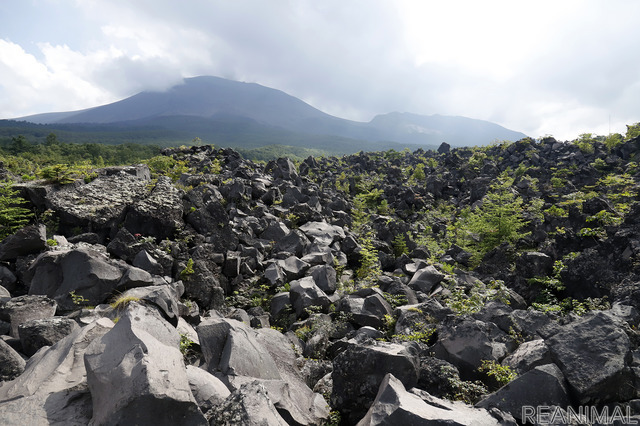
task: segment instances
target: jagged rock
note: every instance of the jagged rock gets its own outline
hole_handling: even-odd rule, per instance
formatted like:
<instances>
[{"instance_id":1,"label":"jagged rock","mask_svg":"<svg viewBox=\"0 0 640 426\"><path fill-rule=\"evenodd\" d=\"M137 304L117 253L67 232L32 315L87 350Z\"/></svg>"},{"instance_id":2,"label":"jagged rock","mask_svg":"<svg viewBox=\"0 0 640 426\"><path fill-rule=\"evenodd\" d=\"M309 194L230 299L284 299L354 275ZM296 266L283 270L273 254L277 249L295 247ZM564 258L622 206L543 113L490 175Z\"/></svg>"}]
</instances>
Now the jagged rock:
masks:
<instances>
[{"instance_id":1,"label":"jagged rock","mask_svg":"<svg viewBox=\"0 0 640 426\"><path fill-rule=\"evenodd\" d=\"M357 292L341 298L336 306L336 310L340 312L344 312L350 317L350 321L359 326L369 326L377 328L383 327L385 315L391 315L393 311L390 305L384 298L379 290L373 288L366 292Z\"/></svg>"},{"instance_id":2,"label":"jagged rock","mask_svg":"<svg viewBox=\"0 0 640 426\"><path fill-rule=\"evenodd\" d=\"M215 425L226 426L244 425L249 426L264 426L268 425L281 426L288 426L288 424L278 412L273 401L270 399L268 391L263 384L257 381L245 383L236 390L221 404L215 408L209 424Z\"/></svg>"},{"instance_id":3,"label":"jagged rock","mask_svg":"<svg viewBox=\"0 0 640 426\"><path fill-rule=\"evenodd\" d=\"M256 380L267 389L271 399L282 415L300 424L314 424L328 416L328 409L321 396L313 393L305 384L295 366L295 357L289 341L279 332L269 329L254 330L239 322L231 319L210 319L201 323L197 328L202 349L209 372L223 375L235 393L245 385Z\"/></svg>"},{"instance_id":4,"label":"jagged rock","mask_svg":"<svg viewBox=\"0 0 640 426\"><path fill-rule=\"evenodd\" d=\"M415 291L420 291L428 295L434 287L434 286L438 284L444 279L445 275L432 266L426 266L428 267L419 270L414 274L411 280L407 285Z\"/></svg>"},{"instance_id":5,"label":"jagged rock","mask_svg":"<svg viewBox=\"0 0 640 426\"><path fill-rule=\"evenodd\" d=\"M291 303L295 310L298 317L302 315L306 308L315 307L319 307L323 312L327 312L330 305L331 305L331 301L324 291L321 290L316 284L313 277L306 277L299 280L292 281L290 284L290 297Z\"/></svg>"},{"instance_id":6,"label":"jagged rock","mask_svg":"<svg viewBox=\"0 0 640 426\"><path fill-rule=\"evenodd\" d=\"M22 374L25 368L26 363L24 359L8 344L4 340L0 339L0 382L12 380ZM0 403L0 413L2 406Z\"/></svg>"},{"instance_id":7,"label":"jagged rock","mask_svg":"<svg viewBox=\"0 0 640 426\"><path fill-rule=\"evenodd\" d=\"M193 262L193 273L185 273L186 267L179 269L182 271L177 278L182 279L185 290L185 297L195 301L205 309L217 309L221 307L224 301L223 276L218 275L218 270L216 265L206 259L195 259Z\"/></svg>"},{"instance_id":8,"label":"jagged rock","mask_svg":"<svg viewBox=\"0 0 640 426\"><path fill-rule=\"evenodd\" d=\"M608 316L601 312L595 312L562 327L560 331L549 338L545 340L554 360L563 373L569 383L572 394L579 404L612 402L628 400L635 396L636 392L633 386L633 374L630 368L631 356L629 338L620 326Z\"/></svg>"},{"instance_id":9,"label":"jagged rock","mask_svg":"<svg viewBox=\"0 0 640 426\"><path fill-rule=\"evenodd\" d=\"M148 181L123 172L109 176L99 177L87 184L81 185L68 185L57 191L50 192L47 196L47 206L58 214L62 228L70 228L79 227L84 230L104 234L117 227L124 219L125 213L128 207L149 193L147 186Z\"/></svg>"},{"instance_id":10,"label":"jagged rock","mask_svg":"<svg viewBox=\"0 0 640 426\"><path fill-rule=\"evenodd\" d=\"M47 247L46 242L46 227L43 225L30 225L19 230L15 233L5 238L0 245L0 261L15 260L18 257L36 253L42 251Z\"/></svg>"},{"instance_id":11,"label":"jagged rock","mask_svg":"<svg viewBox=\"0 0 640 426\"><path fill-rule=\"evenodd\" d=\"M46 295L54 299L63 310L73 310L76 306L71 296L71 292L86 299L89 304L96 305L104 302L117 289L123 290L132 287L155 284L155 282L149 273L140 269L110 259L103 253L89 246L65 250L46 252L37 257L25 275L25 280L29 287L29 294L36 295Z\"/></svg>"},{"instance_id":12,"label":"jagged rock","mask_svg":"<svg viewBox=\"0 0 640 426\"><path fill-rule=\"evenodd\" d=\"M507 333L514 331L514 323L511 315L513 310L510 306L498 301L491 301L486 303L480 312L473 314L473 317L485 322L491 322L495 324L503 331Z\"/></svg>"},{"instance_id":13,"label":"jagged rock","mask_svg":"<svg viewBox=\"0 0 640 426\"><path fill-rule=\"evenodd\" d=\"M450 144L446 143L447 142L442 142L437 151L440 154L447 154L449 153L451 148Z\"/></svg>"},{"instance_id":14,"label":"jagged rock","mask_svg":"<svg viewBox=\"0 0 640 426\"><path fill-rule=\"evenodd\" d=\"M287 309L291 307L291 303L290 296L289 292L280 292L275 295L271 300L270 305L270 313L273 318L277 318L281 316Z\"/></svg>"},{"instance_id":15,"label":"jagged rock","mask_svg":"<svg viewBox=\"0 0 640 426\"><path fill-rule=\"evenodd\" d=\"M282 269L276 262L270 264L265 268L264 273L264 278L268 280L271 286L281 285L285 283L285 276Z\"/></svg>"},{"instance_id":16,"label":"jagged rock","mask_svg":"<svg viewBox=\"0 0 640 426\"><path fill-rule=\"evenodd\" d=\"M28 362L23 373L13 381L4 383L0 388L0 413L2 413L2 423L9 425L42 425L55 424L84 425L89 424L91 409L91 397L86 389L86 371L83 356L88 345L94 340L105 334L114 325L110 320L103 318L75 331L52 346L37 352Z\"/></svg>"},{"instance_id":17,"label":"jagged rock","mask_svg":"<svg viewBox=\"0 0 640 426\"><path fill-rule=\"evenodd\" d=\"M175 329L163 320L155 311L133 302L110 331L100 338L93 341L86 350L84 356L87 372L87 383L91 392L93 407L92 424L114 424L131 423L149 425L168 424L207 424L206 420L198 407L191 391L182 355L178 347L180 337Z\"/></svg>"},{"instance_id":18,"label":"jagged rock","mask_svg":"<svg viewBox=\"0 0 640 426\"><path fill-rule=\"evenodd\" d=\"M266 379L281 379L274 360L261 345L256 341L254 332L247 326L237 320L229 319L208 319L199 324L196 329L198 334L204 357L208 367L208 371L214 374L218 371L225 375L238 375Z\"/></svg>"},{"instance_id":19,"label":"jagged rock","mask_svg":"<svg viewBox=\"0 0 640 426\"><path fill-rule=\"evenodd\" d=\"M310 267L309 263L302 260L295 256L290 256L285 259L276 260L276 264L282 272L288 281L295 280L303 277L304 275Z\"/></svg>"},{"instance_id":20,"label":"jagged rock","mask_svg":"<svg viewBox=\"0 0 640 426\"><path fill-rule=\"evenodd\" d=\"M373 345L362 345L352 344L334 358L332 375L333 387L331 398L332 406L347 415L349 422L354 423L363 417L367 409L374 400L379 388L388 372L394 375L407 389L416 385L418 380L418 369L419 361L417 355L409 348L402 345L382 342Z\"/></svg>"},{"instance_id":21,"label":"jagged rock","mask_svg":"<svg viewBox=\"0 0 640 426\"><path fill-rule=\"evenodd\" d=\"M543 338L557 331L558 325L553 321L553 317L545 313L535 310L524 310L518 309L513 311L510 315L513 326L513 331L527 339L536 339Z\"/></svg>"},{"instance_id":22,"label":"jagged rock","mask_svg":"<svg viewBox=\"0 0 640 426\"><path fill-rule=\"evenodd\" d=\"M302 257L307 247L311 244L309 240L300 230L294 229L288 234L277 241L274 250L280 252L286 252L291 253L298 257Z\"/></svg>"},{"instance_id":23,"label":"jagged rock","mask_svg":"<svg viewBox=\"0 0 640 426\"><path fill-rule=\"evenodd\" d=\"M54 316L57 308L57 303L53 300L45 296L39 295L27 295L16 297L11 299L2 306L0 310L0 315L11 323L11 330L10 334L12 337L19 338L19 326L24 323L31 320L49 318Z\"/></svg>"},{"instance_id":24,"label":"jagged rock","mask_svg":"<svg viewBox=\"0 0 640 426\"><path fill-rule=\"evenodd\" d=\"M286 158L279 158L274 161L270 161L265 167L265 173L272 173L274 179L292 180L295 181L299 179L298 173L296 167L290 159Z\"/></svg>"},{"instance_id":25,"label":"jagged rock","mask_svg":"<svg viewBox=\"0 0 640 426\"><path fill-rule=\"evenodd\" d=\"M341 226L331 225L325 222L307 222L299 228L312 242L321 245L330 246L333 242L343 240L346 236L344 231Z\"/></svg>"},{"instance_id":26,"label":"jagged rock","mask_svg":"<svg viewBox=\"0 0 640 426\"><path fill-rule=\"evenodd\" d=\"M9 291L4 287L0 285L0 301L4 301L2 300L5 299L7 300L11 298L11 295Z\"/></svg>"},{"instance_id":27,"label":"jagged rock","mask_svg":"<svg viewBox=\"0 0 640 426\"><path fill-rule=\"evenodd\" d=\"M73 320L68 318L54 317L52 318L38 319L27 321L19 325L18 332L21 344L23 349L23 353L29 356L33 355L36 351L45 346L51 346L78 328L78 324Z\"/></svg>"},{"instance_id":28,"label":"jagged rock","mask_svg":"<svg viewBox=\"0 0 640 426\"><path fill-rule=\"evenodd\" d=\"M162 265L155 260L146 250L141 250L134 258L132 264L134 266L155 275L161 275L164 271Z\"/></svg>"},{"instance_id":29,"label":"jagged rock","mask_svg":"<svg viewBox=\"0 0 640 426\"><path fill-rule=\"evenodd\" d=\"M148 286L130 289L118 296L125 299L132 298L137 300L141 300L156 307L166 320L175 326L178 322L179 309L178 302L184 290L180 282L172 284Z\"/></svg>"},{"instance_id":30,"label":"jagged rock","mask_svg":"<svg viewBox=\"0 0 640 426\"><path fill-rule=\"evenodd\" d=\"M181 191L171 184L171 179L165 176L160 176L157 181L150 194L144 198L134 203L129 209L124 222L124 226L132 233L138 233L145 235L153 236L156 240L160 240L171 237L175 234L176 230L184 226L182 218L183 211L182 196Z\"/></svg>"},{"instance_id":31,"label":"jagged rock","mask_svg":"<svg viewBox=\"0 0 640 426\"><path fill-rule=\"evenodd\" d=\"M306 254L302 258L302 260L312 265L318 266L321 265L334 265L335 258L330 247L323 245L319 245L315 243L308 247Z\"/></svg>"},{"instance_id":32,"label":"jagged rock","mask_svg":"<svg viewBox=\"0 0 640 426\"><path fill-rule=\"evenodd\" d=\"M111 240L107 246L107 252L113 256L124 260L129 261L133 259L140 249L138 238L131 233L126 228L122 227Z\"/></svg>"},{"instance_id":33,"label":"jagged rock","mask_svg":"<svg viewBox=\"0 0 640 426\"><path fill-rule=\"evenodd\" d=\"M494 407L510 414L518 421L522 421L523 406L534 407L555 405L561 407L570 407L570 400L564 376L558 367L554 364L546 364L535 368L518 377L495 392L487 396L474 405L477 407L489 409Z\"/></svg>"},{"instance_id":34,"label":"jagged rock","mask_svg":"<svg viewBox=\"0 0 640 426\"><path fill-rule=\"evenodd\" d=\"M278 221L273 221L269 223L269 224L259 236L263 239L270 241L278 241L285 236L290 233L290 229L282 222Z\"/></svg>"},{"instance_id":35,"label":"jagged rock","mask_svg":"<svg viewBox=\"0 0 640 426\"><path fill-rule=\"evenodd\" d=\"M553 259L544 253L536 252L525 252L520 257L516 266L519 274L526 278L539 277L547 276L551 274L553 267Z\"/></svg>"},{"instance_id":36,"label":"jagged rock","mask_svg":"<svg viewBox=\"0 0 640 426\"><path fill-rule=\"evenodd\" d=\"M15 284L17 279L13 272L3 265L0 265L0 286L1 286L9 291L15 290Z\"/></svg>"},{"instance_id":37,"label":"jagged rock","mask_svg":"<svg viewBox=\"0 0 640 426\"><path fill-rule=\"evenodd\" d=\"M502 362L502 364L510 367L519 375L524 373L538 366L548 364L553 362L549 349L542 338L522 343L514 352L506 357Z\"/></svg>"},{"instance_id":38,"label":"jagged rock","mask_svg":"<svg viewBox=\"0 0 640 426\"><path fill-rule=\"evenodd\" d=\"M487 410L473 407L460 402L444 400L434 397L423 391L407 392L403 383L389 373L383 379L374 401L366 415L358 422L356 426L393 425L443 424L450 425L511 425L516 426L515 419L508 414L495 410Z\"/></svg>"},{"instance_id":39,"label":"jagged rock","mask_svg":"<svg viewBox=\"0 0 640 426\"><path fill-rule=\"evenodd\" d=\"M124 166L114 166L108 167L101 169L99 174L108 176L117 175L121 173L125 173L143 180L151 180L149 167L145 164L136 164L138 165Z\"/></svg>"},{"instance_id":40,"label":"jagged rock","mask_svg":"<svg viewBox=\"0 0 640 426\"><path fill-rule=\"evenodd\" d=\"M337 283L336 270L331 266L327 264L323 265L318 265L313 267L309 269L308 273L314 280L314 281L319 288L327 294L332 294L335 292Z\"/></svg>"},{"instance_id":41,"label":"jagged rock","mask_svg":"<svg viewBox=\"0 0 640 426\"><path fill-rule=\"evenodd\" d=\"M477 370L481 365L483 360L500 361L515 348L515 343L512 338L501 330L494 324L471 319L456 319L438 326L438 340L433 349L437 356L455 365L459 370L463 379L476 378Z\"/></svg>"},{"instance_id":42,"label":"jagged rock","mask_svg":"<svg viewBox=\"0 0 640 426\"><path fill-rule=\"evenodd\" d=\"M233 231L229 223L230 219L228 213L220 200L223 200L222 196L216 188L210 185L201 185L188 192L186 196L187 200L191 203L195 210L188 212L185 219L198 233L203 235L207 238L207 242L213 245L214 249L219 252L223 252L227 250L235 250L238 244L238 237Z\"/></svg>"},{"instance_id":43,"label":"jagged rock","mask_svg":"<svg viewBox=\"0 0 640 426\"><path fill-rule=\"evenodd\" d=\"M197 403L201 410L206 416L207 412L214 408L222 405L226 399L231 394L229 390L222 381L204 370L195 366L187 365L186 372L192 393Z\"/></svg>"}]
</instances>

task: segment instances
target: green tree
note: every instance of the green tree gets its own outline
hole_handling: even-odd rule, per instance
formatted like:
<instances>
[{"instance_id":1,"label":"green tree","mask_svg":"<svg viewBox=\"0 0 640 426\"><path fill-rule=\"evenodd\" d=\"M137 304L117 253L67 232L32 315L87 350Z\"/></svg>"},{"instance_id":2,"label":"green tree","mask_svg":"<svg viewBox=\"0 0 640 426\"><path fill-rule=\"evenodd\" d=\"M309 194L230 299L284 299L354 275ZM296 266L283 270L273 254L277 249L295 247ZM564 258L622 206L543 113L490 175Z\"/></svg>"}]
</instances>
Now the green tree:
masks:
<instances>
[{"instance_id":1,"label":"green tree","mask_svg":"<svg viewBox=\"0 0 640 426\"><path fill-rule=\"evenodd\" d=\"M0 183L0 240L1 240L14 233L21 228L28 224L32 216L32 212L28 209L21 206L27 202L18 196L18 191L13 189L12 182Z\"/></svg>"},{"instance_id":2,"label":"green tree","mask_svg":"<svg viewBox=\"0 0 640 426\"><path fill-rule=\"evenodd\" d=\"M49 134L46 138L45 142L45 146L50 146L57 145L60 143L59 142L55 133L49 133Z\"/></svg>"},{"instance_id":3,"label":"green tree","mask_svg":"<svg viewBox=\"0 0 640 426\"><path fill-rule=\"evenodd\" d=\"M477 255L481 256L504 242L513 242L527 235L520 232L527 223L523 216L523 200L512 187L513 179L504 172L491 187L490 191L484 197L482 205L471 211L462 221L461 225L466 245L475 251Z\"/></svg>"},{"instance_id":4,"label":"green tree","mask_svg":"<svg viewBox=\"0 0 640 426\"><path fill-rule=\"evenodd\" d=\"M625 140L629 140L635 137L636 137L640 136L640 123L636 123L631 125L626 125L627 129Z\"/></svg>"}]
</instances>

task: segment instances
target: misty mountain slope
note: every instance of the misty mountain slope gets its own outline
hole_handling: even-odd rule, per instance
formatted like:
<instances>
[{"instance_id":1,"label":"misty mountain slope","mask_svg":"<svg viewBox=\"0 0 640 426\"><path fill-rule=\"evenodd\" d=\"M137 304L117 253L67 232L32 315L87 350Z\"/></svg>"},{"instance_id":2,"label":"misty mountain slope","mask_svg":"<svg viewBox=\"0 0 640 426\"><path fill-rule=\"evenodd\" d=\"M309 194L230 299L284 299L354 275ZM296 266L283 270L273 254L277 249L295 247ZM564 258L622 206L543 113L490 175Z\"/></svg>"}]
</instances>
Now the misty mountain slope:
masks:
<instances>
[{"instance_id":1,"label":"misty mountain slope","mask_svg":"<svg viewBox=\"0 0 640 426\"><path fill-rule=\"evenodd\" d=\"M206 141L220 143L219 134L225 134L236 146L243 147L242 140L246 135L246 129L238 124L243 122L250 128L263 125L264 134L259 143L263 145L285 143L282 139L300 139L296 146L304 145L313 148L325 148L317 145L317 137L305 142L305 136L319 135L360 140L359 149L370 150L380 149L377 145L362 145L362 142L385 142L381 148L395 147L388 142L400 143L402 149L406 144L427 145L438 145L443 141L455 146L487 144L495 140L518 140L526 136L522 133L513 131L493 123L469 118L437 115L429 116L395 112L378 116L368 123L352 121L332 116L317 109L297 98L278 90L253 83L244 83L216 77L202 76L185 79L183 83L162 92L142 92L117 102L80 111L42 114L21 118L29 122L56 125L92 124L125 127L151 126L170 131L186 131L201 138ZM335 139L332 144L344 144L345 140ZM342 148L347 152L356 152L355 148Z\"/></svg>"}]
</instances>

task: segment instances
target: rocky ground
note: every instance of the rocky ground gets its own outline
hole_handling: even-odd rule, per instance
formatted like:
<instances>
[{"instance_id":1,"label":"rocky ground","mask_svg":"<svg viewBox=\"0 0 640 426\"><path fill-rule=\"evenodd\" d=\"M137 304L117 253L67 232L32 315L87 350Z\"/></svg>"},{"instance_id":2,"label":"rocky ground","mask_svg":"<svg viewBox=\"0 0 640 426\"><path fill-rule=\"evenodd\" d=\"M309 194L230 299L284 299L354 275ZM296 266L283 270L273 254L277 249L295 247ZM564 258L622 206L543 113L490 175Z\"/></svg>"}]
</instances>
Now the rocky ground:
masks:
<instances>
[{"instance_id":1,"label":"rocky ground","mask_svg":"<svg viewBox=\"0 0 640 426\"><path fill-rule=\"evenodd\" d=\"M243 159L234 151L206 147L166 149L173 168L160 170L142 165L101 169L93 178L64 185L31 181L15 185L38 213L35 222L0 243L0 416L2 424L297 425L334 424L531 424L527 407L546 407L560 425L569 412L587 406L640 419L640 360L637 305L640 300L640 212L637 162L640 140L633 139L610 150L601 144L560 143L549 138L471 149L405 152L365 153L337 158L310 158L299 164L283 159L260 165Z\"/></svg>"}]
</instances>

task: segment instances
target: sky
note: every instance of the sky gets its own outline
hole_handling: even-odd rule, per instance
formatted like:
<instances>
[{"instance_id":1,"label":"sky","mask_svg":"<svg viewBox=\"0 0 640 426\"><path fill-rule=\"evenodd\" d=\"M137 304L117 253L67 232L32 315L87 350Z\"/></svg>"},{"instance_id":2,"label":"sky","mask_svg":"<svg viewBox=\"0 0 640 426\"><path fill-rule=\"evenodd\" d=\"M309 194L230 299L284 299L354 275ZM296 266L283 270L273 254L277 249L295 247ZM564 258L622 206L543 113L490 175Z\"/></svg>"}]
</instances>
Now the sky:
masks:
<instances>
[{"instance_id":1,"label":"sky","mask_svg":"<svg viewBox=\"0 0 640 426\"><path fill-rule=\"evenodd\" d=\"M427 115L455 115L491 121L535 138L550 135L560 140L571 140L586 132L601 135L626 131L625 125L640 122L640 0L482 0L0 0L0 118L14 118L38 113L76 110L114 102L146 90L164 90L191 76L210 75L256 83L284 91L331 115L364 122L377 115L396 111Z\"/></svg>"}]
</instances>

